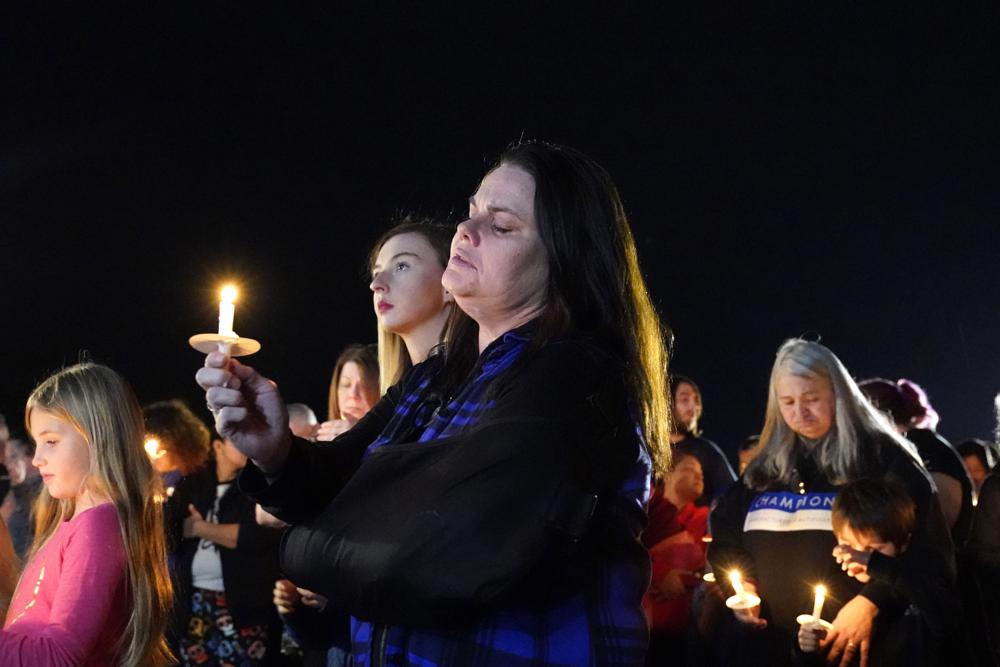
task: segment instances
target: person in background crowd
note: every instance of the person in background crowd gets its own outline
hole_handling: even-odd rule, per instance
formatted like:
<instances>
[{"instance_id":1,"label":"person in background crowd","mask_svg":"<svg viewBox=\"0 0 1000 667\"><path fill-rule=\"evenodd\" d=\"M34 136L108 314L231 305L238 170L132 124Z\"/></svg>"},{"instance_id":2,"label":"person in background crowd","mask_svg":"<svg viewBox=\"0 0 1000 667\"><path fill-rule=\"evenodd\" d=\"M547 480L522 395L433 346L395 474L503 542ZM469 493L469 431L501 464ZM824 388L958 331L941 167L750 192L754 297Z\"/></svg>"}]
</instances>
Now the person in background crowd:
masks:
<instances>
[{"instance_id":1,"label":"person in background crowd","mask_svg":"<svg viewBox=\"0 0 1000 667\"><path fill-rule=\"evenodd\" d=\"M11 479L11 490L0 511L7 524L16 553L21 560L25 559L34 535L34 526L32 522L32 508L42 488L42 480L37 468L31 464L35 451L35 444L29 439L12 438L7 441L6 450L6 460L9 467Z\"/></svg>"},{"instance_id":2,"label":"person in background crowd","mask_svg":"<svg viewBox=\"0 0 1000 667\"><path fill-rule=\"evenodd\" d=\"M973 526L965 551L965 558L974 573L972 579L977 586L977 592L983 613L979 619L971 619L970 630L979 665L983 667L997 667L1000 663L1000 597L997 593L1000 589L1000 474L994 464L996 445L982 440L971 440L959 444L959 450L966 459L974 459L969 471L977 470L974 478L978 475L977 465L988 472L978 486L978 502L974 511ZM995 398L997 421L997 438L1000 442L1000 393Z\"/></svg>"},{"instance_id":3,"label":"person in background crowd","mask_svg":"<svg viewBox=\"0 0 1000 667\"><path fill-rule=\"evenodd\" d=\"M21 563L21 557L15 552L15 548L5 522L0 517L0 618L5 618L14 592L17 584Z\"/></svg>"},{"instance_id":4,"label":"person in background crowd","mask_svg":"<svg viewBox=\"0 0 1000 667\"><path fill-rule=\"evenodd\" d=\"M983 439L972 438L961 441L956 445L956 449L973 483L975 493L977 497L986 478L996 463L996 458L994 446Z\"/></svg>"},{"instance_id":5,"label":"person in background crowd","mask_svg":"<svg viewBox=\"0 0 1000 667\"><path fill-rule=\"evenodd\" d=\"M378 330L377 362L367 364L368 372L378 378L376 398L402 379L404 373L415 364L425 360L433 347L443 342L450 318L464 316L454 311L454 299L441 285L441 277L448 262L454 228L432 219L408 215L402 221L385 232L375 243L369 257L370 285ZM345 430L350 424L335 422L321 426L319 440L331 439ZM335 399L331 385L331 403Z\"/></svg>"},{"instance_id":6,"label":"person in background crowd","mask_svg":"<svg viewBox=\"0 0 1000 667\"><path fill-rule=\"evenodd\" d=\"M169 613L170 596L158 479L143 448L143 425L140 407L128 384L111 369L91 362L65 368L38 385L27 400L25 411L26 428L37 446L32 463L39 468L45 487L37 500L35 540L0 633L0 664L15 666L54 665L166 665L172 658L163 636Z\"/></svg>"},{"instance_id":7,"label":"person in background crowd","mask_svg":"<svg viewBox=\"0 0 1000 667\"><path fill-rule=\"evenodd\" d=\"M702 396L700 390L693 380L681 375L673 375L670 382L672 398L673 428L671 439L674 454L690 453L697 457L704 473L704 492L697 502L698 506L706 506L722 495L729 486L736 480L736 476L725 454L716 443L702 437L702 433L699 424L703 409Z\"/></svg>"},{"instance_id":8,"label":"person in background crowd","mask_svg":"<svg viewBox=\"0 0 1000 667\"><path fill-rule=\"evenodd\" d=\"M255 503L238 491L235 481L247 458L227 440L216 438L211 441L212 453L206 465L181 479L167 503L168 544L176 559L173 574L175 597L172 633L181 665L264 665L276 658L280 639L280 624L271 602L271 588L278 574L278 545L282 531L258 525L254 513Z\"/></svg>"},{"instance_id":9,"label":"person in background crowd","mask_svg":"<svg viewBox=\"0 0 1000 667\"><path fill-rule=\"evenodd\" d=\"M329 440L345 431L372 407L357 401L353 420L335 420L333 416L339 412L339 405L354 397L368 392L355 390L360 386L371 387L378 378L378 395L400 380L407 369L427 358L432 348L443 341L449 319L464 317L454 310L454 301L441 284L441 276L448 261L453 228L430 219L409 215L382 235L374 245L369 257L370 283L378 332L378 355L376 360L369 346L356 358L359 382L341 383L335 370L330 396L330 420L319 427L317 440ZM338 615L329 609L325 598L284 579L276 582L274 593L275 604L298 638L309 647L327 647L326 660L328 667L346 664L349 649L346 617L341 621ZM307 648L306 662L314 661L316 648ZM317 620L315 610L325 612ZM258 519L266 514L259 507Z\"/></svg>"},{"instance_id":10,"label":"person in background crowd","mask_svg":"<svg viewBox=\"0 0 1000 667\"><path fill-rule=\"evenodd\" d=\"M687 664L687 635L690 618L693 590L700 580L705 563L705 545L702 539L706 533L709 509L694 505L703 492L704 481L700 464L693 454L685 453L676 455L672 462L673 467L654 488L648 510L649 522L641 540L650 553L652 573L650 588L642 601L652 633L646 665Z\"/></svg>"},{"instance_id":11,"label":"person in background crowd","mask_svg":"<svg viewBox=\"0 0 1000 667\"><path fill-rule=\"evenodd\" d=\"M444 342L447 331L456 328L456 321L464 321L465 315L456 311L454 298L440 282L451 255L451 244L456 228L434 219L408 215L402 221L385 232L375 243L369 258L373 304L377 319L380 395L399 382L410 368L426 359L434 347Z\"/></svg>"},{"instance_id":12,"label":"person in background crowd","mask_svg":"<svg viewBox=\"0 0 1000 667\"><path fill-rule=\"evenodd\" d=\"M156 450L148 452L156 470L161 476L165 490L169 495L181 478L203 467L209 458L211 433L204 423L180 399L175 399L153 403L144 407L143 412L146 425L147 441L155 440Z\"/></svg>"},{"instance_id":13,"label":"person in background crowd","mask_svg":"<svg viewBox=\"0 0 1000 667\"><path fill-rule=\"evenodd\" d=\"M831 528L830 510L835 493L846 484L867 477L895 479L916 503L917 522L910 547L920 553L928 577L938 577L953 584L955 577L954 549L930 479L917 458L914 446L897 433L864 397L838 358L825 345L793 338L780 346L772 369L760 449L740 479L718 503L711 514L712 538L708 554L713 570L731 596L727 574L733 570L741 572L746 590L760 596L762 604L734 613L749 629L741 656L746 665L788 665L798 629L796 617L812 608L813 586L822 581L829 591L824 617L833 621L833 630L822 643L831 661L867 661L873 625L881 610L894 602L891 590L875 581L862 585L845 574L829 556L837 543Z\"/></svg>"},{"instance_id":14,"label":"person in background crowd","mask_svg":"<svg viewBox=\"0 0 1000 667\"><path fill-rule=\"evenodd\" d=\"M961 549L968 537L972 519L973 484L963 465L959 455L946 440L934 431L939 419L937 414L930 405L923 389L911 381L904 379L894 382L879 377L859 382L859 387L877 409L888 415L896 430L916 446L919 455L934 481L937 488L939 501L956 547Z\"/></svg>"},{"instance_id":15,"label":"person in background crowd","mask_svg":"<svg viewBox=\"0 0 1000 667\"><path fill-rule=\"evenodd\" d=\"M307 405L303 403L292 403L287 406L289 418L289 427L294 436L309 440L314 439L319 426L318 421L312 409Z\"/></svg>"},{"instance_id":16,"label":"person in background crowd","mask_svg":"<svg viewBox=\"0 0 1000 667\"><path fill-rule=\"evenodd\" d=\"M916 506L901 485L886 479L864 478L843 486L833 503L832 526L839 543L832 555L847 574L864 584L874 580L891 589L896 600L880 612L872 638L869 663L873 665L909 667L972 664L973 656L944 651L952 635L965 636L966 629L962 623L963 616L958 595L948 581L925 568L920 551L909 549L916 522ZM820 641L825 633L819 623L806 623L799 630L799 648L821 658ZM968 641L957 644L968 648Z\"/></svg>"},{"instance_id":17,"label":"person in background crowd","mask_svg":"<svg viewBox=\"0 0 1000 667\"><path fill-rule=\"evenodd\" d=\"M413 367L357 425L326 447L291 439L276 386L236 360L213 352L196 376L216 414L217 427L255 459L241 474L240 485L281 518L310 525L291 528L284 542L283 566L357 615L351 633L355 664L453 665L535 663L634 665L643 661L648 636L640 602L649 580L648 557L638 540L651 471L647 444L664 467L669 463L665 335L639 271L636 248L614 185L604 169L575 150L526 142L508 150L482 180L469 205L469 219L458 225L442 283L472 320L447 340L445 349ZM338 547L351 531L339 518L372 536L355 538L355 559ZM254 426L244 420L249 404L265 419ZM436 456L446 457L451 466L432 468ZM394 517L380 510L383 502L396 508Z\"/></svg>"},{"instance_id":18,"label":"person in background crowd","mask_svg":"<svg viewBox=\"0 0 1000 667\"><path fill-rule=\"evenodd\" d=\"M974 512L973 528L965 552L968 562L972 569L983 614L970 628L980 665L994 667L1000 664L1000 597L997 593L1000 589L1000 476L995 468L986 477L980 488L978 502Z\"/></svg>"},{"instance_id":19,"label":"person in background crowd","mask_svg":"<svg viewBox=\"0 0 1000 667\"><path fill-rule=\"evenodd\" d=\"M738 454L739 474L742 475L746 468L759 451L760 435L751 435L742 442L739 448Z\"/></svg>"},{"instance_id":20,"label":"person in background crowd","mask_svg":"<svg viewBox=\"0 0 1000 667\"><path fill-rule=\"evenodd\" d=\"M378 382L379 372L376 350L374 345L350 344L339 356L336 362L329 390L328 419L316 429L316 439L320 441L329 441L354 426L379 400Z\"/></svg>"},{"instance_id":21,"label":"person in background crowd","mask_svg":"<svg viewBox=\"0 0 1000 667\"><path fill-rule=\"evenodd\" d=\"M10 436L10 431L4 416L0 413L0 503L6 498L11 487L11 483L7 466L5 464L4 457L6 449L6 444Z\"/></svg>"}]
</instances>

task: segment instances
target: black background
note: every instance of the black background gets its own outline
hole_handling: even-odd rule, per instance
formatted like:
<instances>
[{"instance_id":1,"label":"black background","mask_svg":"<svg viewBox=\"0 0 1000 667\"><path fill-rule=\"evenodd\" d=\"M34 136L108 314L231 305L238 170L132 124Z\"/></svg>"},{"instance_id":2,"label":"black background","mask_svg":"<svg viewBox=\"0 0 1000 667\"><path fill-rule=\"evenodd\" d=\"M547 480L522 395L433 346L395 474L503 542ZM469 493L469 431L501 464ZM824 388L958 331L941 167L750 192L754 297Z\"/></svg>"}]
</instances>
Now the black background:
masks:
<instances>
[{"instance_id":1,"label":"black background","mask_svg":"<svg viewBox=\"0 0 1000 667\"><path fill-rule=\"evenodd\" d=\"M5 355L0 410L16 424L33 383L85 351L127 375L144 401L180 396L204 413L193 375L202 360L185 342L189 334L215 330L219 285L228 278L241 284L235 329L264 343L252 363L278 381L287 400L309 402L322 419L332 363L343 344L374 340L374 318L364 273L368 246L400 210L460 216L486 165L505 144L522 136L571 144L597 157L616 178L639 241L641 260L657 305L677 336L673 369L695 377L704 392L706 434L728 449L761 426L768 371L778 344L791 335L821 336L856 376L909 377L927 387L949 439L991 434L993 394L1000 390L998 228L998 58L995 9L871 10L849 3L822 5L756 3L756 9L644 8L587 11L569 4L507 4L438 8L424 4L332 6L207 2L4 9L0 63L5 77L0 144L0 271Z\"/></svg>"}]
</instances>

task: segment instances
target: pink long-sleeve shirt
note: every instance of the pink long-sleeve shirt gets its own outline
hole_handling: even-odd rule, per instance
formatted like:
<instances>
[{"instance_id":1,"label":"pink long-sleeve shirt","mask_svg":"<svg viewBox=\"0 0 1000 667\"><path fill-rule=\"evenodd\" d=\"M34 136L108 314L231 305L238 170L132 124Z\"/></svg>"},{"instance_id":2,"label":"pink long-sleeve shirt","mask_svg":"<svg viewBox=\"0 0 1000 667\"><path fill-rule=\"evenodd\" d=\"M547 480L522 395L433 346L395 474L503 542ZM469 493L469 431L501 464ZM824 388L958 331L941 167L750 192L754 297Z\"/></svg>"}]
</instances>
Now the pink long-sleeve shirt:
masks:
<instances>
[{"instance_id":1,"label":"pink long-sleeve shirt","mask_svg":"<svg viewBox=\"0 0 1000 667\"><path fill-rule=\"evenodd\" d=\"M127 587L127 565L118 516L113 504L105 503L84 511L59 526L48 542L26 566L12 600L4 627L0 634L0 664L13 667L47 665L55 666L108 665L117 663L115 647L125 628L131 609Z\"/></svg>"}]
</instances>

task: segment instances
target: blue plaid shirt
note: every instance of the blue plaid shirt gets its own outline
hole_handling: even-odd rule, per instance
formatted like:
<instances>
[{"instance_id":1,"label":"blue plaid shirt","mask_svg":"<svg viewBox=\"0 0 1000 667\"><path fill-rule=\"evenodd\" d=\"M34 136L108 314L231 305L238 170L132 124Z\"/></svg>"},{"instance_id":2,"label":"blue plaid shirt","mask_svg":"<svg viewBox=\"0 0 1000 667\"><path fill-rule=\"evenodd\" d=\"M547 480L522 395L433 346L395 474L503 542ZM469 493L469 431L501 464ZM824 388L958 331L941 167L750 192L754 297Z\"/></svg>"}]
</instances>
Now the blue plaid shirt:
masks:
<instances>
[{"instance_id":1,"label":"blue plaid shirt","mask_svg":"<svg viewBox=\"0 0 1000 667\"><path fill-rule=\"evenodd\" d=\"M649 637L640 601L649 581L648 561L641 550L636 552L637 533L643 519L651 468L650 460L634 423L627 432L634 433L634 451L628 453L628 472L621 481L614 502L629 515L613 533L621 544L608 546L601 574L585 589L547 605L508 606L479 620L472 629L438 631L352 620L351 636L354 665L361 667L384 665L442 666L597 665L642 665ZM365 456L390 442L425 442L457 435L475 425L493 406L488 392L494 380L512 366L523 353L529 339L523 328L502 335L483 352L474 374L449 401L431 400L430 384L441 363L433 358L411 370L387 422L383 416L381 434L365 448ZM526 381L559 390L559 379L547 369L545 378L531 372L531 360L518 370L513 392ZM368 427L361 422L356 429Z\"/></svg>"}]
</instances>

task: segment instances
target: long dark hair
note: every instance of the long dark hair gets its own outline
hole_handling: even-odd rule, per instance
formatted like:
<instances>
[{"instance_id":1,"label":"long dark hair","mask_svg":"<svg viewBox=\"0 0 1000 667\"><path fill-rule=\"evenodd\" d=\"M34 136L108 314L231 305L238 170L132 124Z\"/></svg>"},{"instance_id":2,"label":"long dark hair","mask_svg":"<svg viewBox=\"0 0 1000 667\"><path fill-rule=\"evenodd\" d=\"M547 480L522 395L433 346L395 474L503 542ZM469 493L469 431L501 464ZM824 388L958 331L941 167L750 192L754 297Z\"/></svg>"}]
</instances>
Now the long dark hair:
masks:
<instances>
[{"instance_id":1,"label":"long dark hair","mask_svg":"<svg viewBox=\"0 0 1000 667\"><path fill-rule=\"evenodd\" d=\"M536 141L513 144L503 152L490 171L504 164L518 167L532 176L535 184L534 211L539 233L547 253L549 268L545 303L530 345L529 353L553 338L571 331L584 334L601 342L625 361L629 387L633 388L636 407L641 408L644 434L657 467L665 470L669 463L669 400L667 394L667 333L652 303L639 266L635 242L618 192L609 174L591 158L574 149ZM455 369L466 367L475 359L476 328L467 324L449 336L448 365Z\"/></svg>"}]
</instances>

